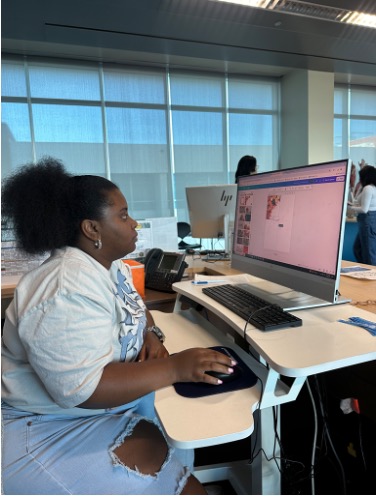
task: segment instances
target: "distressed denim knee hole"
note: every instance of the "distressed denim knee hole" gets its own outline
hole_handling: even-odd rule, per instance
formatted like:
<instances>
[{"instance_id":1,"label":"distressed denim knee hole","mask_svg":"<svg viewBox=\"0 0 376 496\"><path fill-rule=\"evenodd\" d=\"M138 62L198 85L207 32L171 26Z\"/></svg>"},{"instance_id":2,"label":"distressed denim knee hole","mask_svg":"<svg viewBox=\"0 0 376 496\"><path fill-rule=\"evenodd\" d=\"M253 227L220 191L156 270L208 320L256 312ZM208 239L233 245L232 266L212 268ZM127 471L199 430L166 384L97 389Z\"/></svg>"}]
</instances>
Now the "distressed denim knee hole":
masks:
<instances>
[{"instance_id":1,"label":"distressed denim knee hole","mask_svg":"<svg viewBox=\"0 0 376 496\"><path fill-rule=\"evenodd\" d=\"M114 466L121 467L142 477L156 477L161 470L171 457L171 451L159 427L155 423L143 418L138 417L132 420L127 427L116 440L110 451Z\"/></svg>"}]
</instances>

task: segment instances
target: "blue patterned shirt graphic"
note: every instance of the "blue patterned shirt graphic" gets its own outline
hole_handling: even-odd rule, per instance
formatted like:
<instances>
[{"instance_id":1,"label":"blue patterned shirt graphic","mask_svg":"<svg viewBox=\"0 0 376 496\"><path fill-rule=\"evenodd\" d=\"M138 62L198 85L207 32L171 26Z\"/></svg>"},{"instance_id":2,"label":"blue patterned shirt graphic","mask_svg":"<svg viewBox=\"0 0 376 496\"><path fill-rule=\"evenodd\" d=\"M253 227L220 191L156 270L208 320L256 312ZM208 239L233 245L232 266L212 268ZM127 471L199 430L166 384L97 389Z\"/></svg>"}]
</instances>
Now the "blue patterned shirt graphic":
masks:
<instances>
[{"instance_id":1,"label":"blue patterned shirt graphic","mask_svg":"<svg viewBox=\"0 0 376 496\"><path fill-rule=\"evenodd\" d=\"M143 335L146 323L146 317L145 310L140 306L141 298L132 285L127 281L127 277L118 268L117 273L117 280L115 284L116 289L115 296L121 300L122 319L119 323L119 342L121 345L121 352L120 361L134 361L140 352L143 342Z\"/></svg>"}]
</instances>

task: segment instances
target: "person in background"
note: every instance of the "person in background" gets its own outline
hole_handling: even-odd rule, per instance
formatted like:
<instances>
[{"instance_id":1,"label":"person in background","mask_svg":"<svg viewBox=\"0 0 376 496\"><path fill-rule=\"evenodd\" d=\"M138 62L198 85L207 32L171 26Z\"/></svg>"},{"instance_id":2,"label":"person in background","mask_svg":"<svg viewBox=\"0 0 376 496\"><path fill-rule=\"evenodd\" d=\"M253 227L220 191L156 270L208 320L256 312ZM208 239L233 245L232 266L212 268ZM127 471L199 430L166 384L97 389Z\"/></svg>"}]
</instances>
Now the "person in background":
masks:
<instances>
[{"instance_id":1,"label":"person in background","mask_svg":"<svg viewBox=\"0 0 376 496\"><path fill-rule=\"evenodd\" d=\"M356 183L356 179L357 171L354 162L352 162L351 169L350 179L349 186L349 201L352 202L353 202L354 198L354 192Z\"/></svg>"},{"instance_id":2,"label":"person in background","mask_svg":"<svg viewBox=\"0 0 376 496\"><path fill-rule=\"evenodd\" d=\"M353 202L357 202L358 201L363 188L362 185L361 181L359 176L359 180L356 183L352 190L352 197L351 201ZM358 175L363 168L368 166L363 158L359 163L359 171Z\"/></svg>"},{"instance_id":3,"label":"person in background","mask_svg":"<svg viewBox=\"0 0 376 496\"><path fill-rule=\"evenodd\" d=\"M6 313L2 342L2 485L4 494L146 494L206 494L204 487L193 475L193 450L179 450L169 446L158 423L154 408L154 392L176 382L204 382L215 387L222 382L209 375L207 371L230 373L234 364L226 355L207 348L189 349L170 356L163 344L163 332L155 327L152 316L134 287L130 269L121 259L136 249L137 223L129 214L126 200L116 185L103 177L88 175L74 176L67 173L60 161L47 157L35 164L27 164L7 179L2 189L2 214L12 222L19 247L29 254L51 253L50 257L39 267L24 275L16 288L14 298Z\"/></svg>"},{"instance_id":4,"label":"person in background","mask_svg":"<svg viewBox=\"0 0 376 496\"><path fill-rule=\"evenodd\" d=\"M246 155L241 158L238 163L236 172L235 173L235 184L239 183L238 182L238 177L257 173L257 161L255 157L253 156Z\"/></svg>"},{"instance_id":5,"label":"person in background","mask_svg":"<svg viewBox=\"0 0 376 496\"><path fill-rule=\"evenodd\" d=\"M362 188L360 195L358 197L358 204L352 204L348 206L349 213L357 215L358 229L358 234L355 240L353 248L355 257L358 262L372 265L376 265L376 168L365 164L359 172L359 177Z\"/></svg>"}]
</instances>

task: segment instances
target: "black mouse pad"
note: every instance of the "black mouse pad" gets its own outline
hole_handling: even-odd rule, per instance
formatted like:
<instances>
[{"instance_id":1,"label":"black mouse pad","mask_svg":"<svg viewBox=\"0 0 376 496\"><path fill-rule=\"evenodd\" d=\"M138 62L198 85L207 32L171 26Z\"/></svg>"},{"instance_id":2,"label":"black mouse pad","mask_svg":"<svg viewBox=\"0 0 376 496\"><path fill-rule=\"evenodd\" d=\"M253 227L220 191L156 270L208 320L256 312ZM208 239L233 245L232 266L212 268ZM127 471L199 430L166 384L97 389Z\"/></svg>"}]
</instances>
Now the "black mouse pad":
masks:
<instances>
[{"instance_id":1,"label":"black mouse pad","mask_svg":"<svg viewBox=\"0 0 376 496\"><path fill-rule=\"evenodd\" d=\"M209 348L231 356L237 361L237 366L241 368L242 374L230 382L219 385L213 385L205 383L183 382L175 383L174 387L177 393L182 396L192 398L200 397L238 390L248 388L253 386L257 383L258 378L235 352L233 349L221 346L218 346Z\"/></svg>"}]
</instances>

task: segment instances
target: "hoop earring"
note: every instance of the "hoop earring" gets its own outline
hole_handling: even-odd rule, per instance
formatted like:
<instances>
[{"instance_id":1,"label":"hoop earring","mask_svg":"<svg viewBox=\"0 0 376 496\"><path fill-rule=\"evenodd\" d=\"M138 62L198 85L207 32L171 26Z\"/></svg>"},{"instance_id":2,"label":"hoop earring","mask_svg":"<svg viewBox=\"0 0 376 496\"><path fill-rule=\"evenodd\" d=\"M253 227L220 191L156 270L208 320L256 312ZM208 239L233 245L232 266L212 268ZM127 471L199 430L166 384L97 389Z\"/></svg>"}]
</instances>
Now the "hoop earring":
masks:
<instances>
[{"instance_id":1,"label":"hoop earring","mask_svg":"<svg viewBox=\"0 0 376 496\"><path fill-rule=\"evenodd\" d=\"M101 239L97 239L94 243L95 248L99 250L101 249L103 245L102 246L102 242Z\"/></svg>"}]
</instances>

